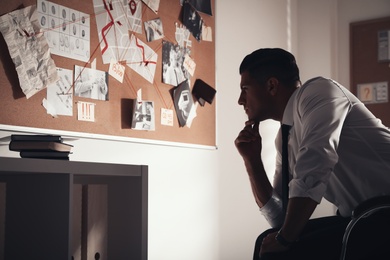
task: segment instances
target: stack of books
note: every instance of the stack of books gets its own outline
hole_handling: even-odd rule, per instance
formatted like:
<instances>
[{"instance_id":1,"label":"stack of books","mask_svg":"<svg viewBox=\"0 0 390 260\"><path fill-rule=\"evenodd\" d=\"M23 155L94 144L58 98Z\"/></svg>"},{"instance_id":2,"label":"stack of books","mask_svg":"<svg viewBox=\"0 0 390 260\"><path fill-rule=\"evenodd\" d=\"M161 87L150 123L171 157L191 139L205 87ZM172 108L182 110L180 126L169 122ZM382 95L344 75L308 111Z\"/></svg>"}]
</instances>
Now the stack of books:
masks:
<instances>
[{"instance_id":1,"label":"stack of books","mask_svg":"<svg viewBox=\"0 0 390 260\"><path fill-rule=\"evenodd\" d=\"M20 152L20 156L23 158L35 158L52 159L56 159L69 160L69 155L73 146L69 144L64 143L62 137L58 135L33 135L13 134L11 136L11 140L9 144L9 150L14 151Z\"/></svg>"}]
</instances>

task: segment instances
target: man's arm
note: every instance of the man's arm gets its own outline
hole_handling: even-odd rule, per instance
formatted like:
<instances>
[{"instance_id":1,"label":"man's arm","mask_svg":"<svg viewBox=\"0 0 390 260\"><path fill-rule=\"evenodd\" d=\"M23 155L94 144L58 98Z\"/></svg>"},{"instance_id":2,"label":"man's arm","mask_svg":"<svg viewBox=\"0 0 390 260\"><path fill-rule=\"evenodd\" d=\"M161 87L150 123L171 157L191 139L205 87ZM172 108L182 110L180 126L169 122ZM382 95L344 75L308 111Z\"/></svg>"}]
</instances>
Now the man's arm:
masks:
<instances>
[{"instance_id":1,"label":"man's arm","mask_svg":"<svg viewBox=\"0 0 390 260\"><path fill-rule=\"evenodd\" d=\"M259 161L260 162L256 163L245 162L245 166L249 177L251 188L257 204L260 208L264 206L269 200L272 196L272 191L273 189L269 181L264 168L263 164L260 159Z\"/></svg>"},{"instance_id":2,"label":"man's arm","mask_svg":"<svg viewBox=\"0 0 390 260\"><path fill-rule=\"evenodd\" d=\"M297 197L289 199L289 202L286 216L285 221L281 229L281 235L288 241L296 241L307 223L318 204L317 202L312 199L308 197Z\"/></svg>"},{"instance_id":3,"label":"man's arm","mask_svg":"<svg viewBox=\"0 0 390 260\"><path fill-rule=\"evenodd\" d=\"M248 174L253 194L257 203L259 207L263 207L268 201L272 196L273 189L269 180L266 174L263 164L261 160L261 149L262 151L261 137L259 133L259 122L247 121L245 127L239 134L235 141L236 148L242 157Z\"/></svg>"},{"instance_id":4,"label":"man's arm","mask_svg":"<svg viewBox=\"0 0 390 260\"><path fill-rule=\"evenodd\" d=\"M271 198L273 193L273 188L266 174L261 158L261 151L262 147L261 142L261 137L259 133L259 122L254 123L248 120L245 127L239 134L235 141L236 147L243 159L250 181L251 186L256 202L260 208L265 206ZM281 234L285 240L292 242L297 240L304 227L312 214L318 203L309 198L293 198L289 200L286 218L281 230ZM260 254L267 252L272 252L283 251L289 248L280 244L275 238L276 232L268 235L264 240L262 245Z\"/></svg>"},{"instance_id":5,"label":"man's arm","mask_svg":"<svg viewBox=\"0 0 390 260\"><path fill-rule=\"evenodd\" d=\"M299 236L310 218L318 203L310 198L297 197L289 199L288 207L286 216L285 221L280 231L280 235L288 242L294 242L298 240ZM284 251L288 249L288 247L282 245L276 239L277 232L269 234L263 241L260 252L261 255L267 252L279 252Z\"/></svg>"}]
</instances>

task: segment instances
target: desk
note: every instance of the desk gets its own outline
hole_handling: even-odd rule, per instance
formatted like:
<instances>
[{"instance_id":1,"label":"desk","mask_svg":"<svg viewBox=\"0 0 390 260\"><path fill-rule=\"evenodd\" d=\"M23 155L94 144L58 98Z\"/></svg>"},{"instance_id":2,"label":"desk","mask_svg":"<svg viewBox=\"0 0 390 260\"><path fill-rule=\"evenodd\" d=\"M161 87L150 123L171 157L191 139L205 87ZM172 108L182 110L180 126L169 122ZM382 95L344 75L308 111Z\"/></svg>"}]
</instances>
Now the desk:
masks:
<instances>
[{"instance_id":1,"label":"desk","mask_svg":"<svg viewBox=\"0 0 390 260\"><path fill-rule=\"evenodd\" d=\"M0 158L0 259L65 259L86 259L87 252L84 248L78 256L73 255L82 246L74 242L105 237L105 257L99 259L147 259L148 183L148 167L144 165L133 165L79 162L56 160L13 158ZM100 234L90 237L88 228L82 226L86 223L84 215L85 209L77 215L76 204L82 205L79 199L86 200L83 196L75 196L77 187L82 187L83 192L94 185L105 187L106 209L104 234ZM80 241L77 228L83 236ZM89 260L95 257L88 256ZM100 200L94 203L99 204Z\"/></svg>"}]
</instances>

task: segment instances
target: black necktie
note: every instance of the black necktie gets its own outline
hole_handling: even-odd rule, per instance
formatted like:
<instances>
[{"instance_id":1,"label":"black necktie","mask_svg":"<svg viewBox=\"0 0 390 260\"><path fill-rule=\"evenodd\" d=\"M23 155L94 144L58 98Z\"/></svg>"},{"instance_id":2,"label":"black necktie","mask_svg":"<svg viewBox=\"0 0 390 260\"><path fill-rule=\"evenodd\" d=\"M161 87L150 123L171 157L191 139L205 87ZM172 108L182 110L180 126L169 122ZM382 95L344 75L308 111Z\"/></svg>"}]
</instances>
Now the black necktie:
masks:
<instances>
[{"instance_id":1,"label":"black necktie","mask_svg":"<svg viewBox=\"0 0 390 260\"><path fill-rule=\"evenodd\" d=\"M288 155L288 141L289 131L291 127L288 125L283 124L281 125L282 133L282 196L283 210L285 214L287 210L287 209L289 189L288 187L289 181L289 176Z\"/></svg>"}]
</instances>

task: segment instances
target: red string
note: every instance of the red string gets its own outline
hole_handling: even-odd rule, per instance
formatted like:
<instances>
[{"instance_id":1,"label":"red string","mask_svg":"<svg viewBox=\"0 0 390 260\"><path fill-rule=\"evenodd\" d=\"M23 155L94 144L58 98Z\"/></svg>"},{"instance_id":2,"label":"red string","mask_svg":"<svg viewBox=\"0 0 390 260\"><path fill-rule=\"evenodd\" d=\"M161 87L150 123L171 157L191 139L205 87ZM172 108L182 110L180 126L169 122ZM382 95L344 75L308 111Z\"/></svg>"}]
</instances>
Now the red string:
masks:
<instances>
[{"instance_id":1,"label":"red string","mask_svg":"<svg viewBox=\"0 0 390 260\"><path fill-rule=\"evenodd\" d=\"M114 29L114 33L116 37L115 22L105 0L102 0L104 4L104 10L100 12L89 14L90 18L99 16L103 14L108 13L111 20L102 30L102 38L99 43L93 51L88 60L82 67L82 69L78 75L77 75L72 83L72 87L74 87L75 83L80 78L81 74L90 62L103 42L105 45L101 51L103 55L108 48L108 44L106 36L113 27ZM153 86L161 101L165 108L171 109L173 105L173 101L171 98L168 105L155 79L153 79ZM157 62L148 59L151 57L145 57L144 47L138 43L138 40L136 36L136 46L142 49L142 60L147 66L148 63L157 64ZM125 80L128 84L130 88L134 93L136 95L137 92L129 76L125 72ZM36 34L27 34L26 32L26 37L31 37L38 34L43 33L54 30L56 30L63 25L57 25L59 26L46 30L42 30ZM119 51L117 48L118 54L118 62L125 57L126 52L123 53L123 57L119 57ZM69 25L81 21L81 18L75 21L71 21L66 25ZM162 43L153 51L157 53L162 47ZM130 27L130 21L125 14L126 20L128 23L128 27ZM168 41L173 42L168 36L164 36ZM142 13L144 15L148 7L145 7ZM123 26L118 20L118 26ZM69 94L71 88L64 94ZM123 12L126 13L126 9L122 8ZM133 62L124 62L127 64L131 64ZM131 32L135 29L131 28ZM126 48L127 51L130 48ZM117 37L114 38L117 40Z\"/></svg>"}]
</instances>

